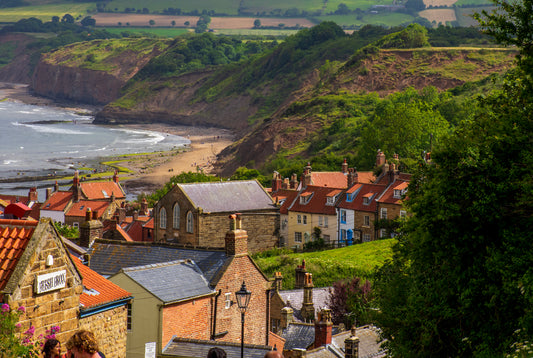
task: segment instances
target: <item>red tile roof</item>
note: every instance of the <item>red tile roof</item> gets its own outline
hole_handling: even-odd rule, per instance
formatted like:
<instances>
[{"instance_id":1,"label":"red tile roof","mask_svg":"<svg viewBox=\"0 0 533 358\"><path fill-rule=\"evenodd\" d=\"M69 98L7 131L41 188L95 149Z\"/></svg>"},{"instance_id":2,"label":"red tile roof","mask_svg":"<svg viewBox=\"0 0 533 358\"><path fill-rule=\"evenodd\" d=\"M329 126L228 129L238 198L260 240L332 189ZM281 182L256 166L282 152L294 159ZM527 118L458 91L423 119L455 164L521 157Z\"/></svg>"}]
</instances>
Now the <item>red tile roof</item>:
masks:
<instances>
[{"instance_id":1,"label":"red tile roof","mask_svg":"<svg viewBox=\"0 0 533 358\"><path fill-rule=\"evenodd\" d=\"M277 202L281 202L283 199L283 201L280 207L280 214L287 214L288 212L288 208L292 203L297 196L299 191L287 189L281 189L272 194L272 198Z\"/></svg>"},{"instance_id":2,"label":"red tile roof","mask_svg":"<svg viewBox=\"0 0 533 358\"><path fill-rule=\"evenodd\" d=\"M311 184L314 186L326 187L339 188L345 189L347 186L347 175L341 172L311 172Z\"/></svg>"},{"instance_id":3,"label":"red tile roof","mask_svg":"<svg viewBox=\"0 0 533 358\"><path fill-rule=\"evenodd\" d=\"M65 213L65 216L74 217L85 217L88 208L90 208L92 212L97 212L97 216L100 218L104 212L110 204L110 202L102 201L94 201L82 200L78 202L73 204L71 208Z\"/></svg>"},{"instance_id":4,"label":"red tile roof","mask_svg":"<svg viewBox=\"0 0 533 358\"><path fill-rule=\"evenodd\" d=\"M385 185L373 184L356 184L357 190L353 192L353 197L352 201L347 201L347 194L343 195L342 199L338 205L339 208L348 209L359 211L375 212L376 208L376 200L380 195L387 188ZM369 201L368 204L364 204L364 198L368 198Z\"/></svg>"},{"instance_id":5,"label":"red tile roof","mask_svg":"<svg viewBox=\"0 0 533 358\"><path fill-rule=\"evenodd\" d=\"M12 203L8 205L5 209L5 214L13 214L15 217L20 219L26 216L33 210L26 205L20 202L17 203Z\"/></svg>"},{"instance_id":6,"label":"red tile roof","mask_svg":"<svg viewBox=\"0 0 533 358\"><path fill-rule=\"evenodd\" d=\"M134 241L130 236L121 226L117 224L115 227L115 229L125 241L132 242Z\"/></svg>"},{"instance_id":7,"label":"red tile roof","mask_svg":"<svg viewBox=\"0 0 533 358\"><path fill-rule=\"evenodd\" d=\"M81 260L71 255L71 257L81 275L84 288L84 292L80 296L80 304L84 306L84 308L89 308L109 303L122 299L130 297L131 293L121 288L89 268L82 263Z\"/></svg>"},{"instance_id":8,"label":"red tile roof","mask_svg":"<svg viewBox=\"0 0 533 358\"><path fill-rule=\"evenodd\" d=\"M377 201L380 203L384 203L401 205L402 203L402 198L395 198L394 195L394 190L401 190L401 188L407 188L409 182L402 180L397 180L387 187L387 188L383 193L378 199Z\"/></svg>"},{"instance_id":9,"label":"red tile roof","mask_svg":"<svg viewBox=\"0 0 533 358\"><path fill-rule=\"evenodd\" d=\"M301 204L298 196L287 210L295 212L314 213L320 213L328 215L335 215L336 213L335 205L326 205L328 196L333 193L339 194L343 191L337 188L322 187L318 186L314 186L308 185L306 189L305 193L313 193L312 197L308 200L306 204Z\"/></svg>"},{"instance_id":10,"label":"red tile roof","mask_svg":"<svg viewBox=\"0 0 533 358\"><path fill-rule=\"evenodd\" d=\"M34 221L18 220L10 220L0 219L0 292L4 289L12 274L19 260L33 235L38 222Z\"/></svg>"},{"instance_id":11,"label":"red tile roof","mask_svg":"<svg viewBox=\"0 0 533 358\"><path fill-rule=\"evenodd\" d=\"M72 192L68 191L57 191L52 193L50 197L45 201L41 207L41 210L63 211L69 203L72 198Z\"/></svg>"},{"instance_id":12,"label":"red tile roof","mask_svg":"<svg viewBox=\"0 0 533 358\"><path fill-rule=\"evenodd\" d=\"M116 199L125 199L125 194L119 184L113 181L106 181L104 182L84 182L80 183L81 188L82 192L88 200L93 200L110 199L113 193Z\"/></svg>"},{"instance_id":13,"label":"red tile roof","mask_svg":"<svg viewBox=\"0 0 533 358\"><path fill-rule=\"evenodd\" d=\"M154 218L152 217L150 217L148 221L144 224L144 228L150 229L154 229Z\"/></svg>"}]
</instances>

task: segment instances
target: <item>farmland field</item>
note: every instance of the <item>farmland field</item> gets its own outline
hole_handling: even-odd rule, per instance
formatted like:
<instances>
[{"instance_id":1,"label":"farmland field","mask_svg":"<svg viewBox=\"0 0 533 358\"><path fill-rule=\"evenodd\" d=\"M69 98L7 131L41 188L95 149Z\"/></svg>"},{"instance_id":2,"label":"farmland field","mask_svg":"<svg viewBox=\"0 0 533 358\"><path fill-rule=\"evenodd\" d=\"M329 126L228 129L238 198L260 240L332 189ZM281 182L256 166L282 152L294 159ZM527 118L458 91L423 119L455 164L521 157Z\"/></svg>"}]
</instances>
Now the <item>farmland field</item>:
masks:
<instances>
[{"instance_id":1,"label":"farmland field","mask_svg":"<svg viewBox=\"0 0 533 358\"><path fill-rule=\"evenodd\" d=\"M99 13L92 16L96 21L96 26L116 26L120 21L124 26L127 22L133 27L139 27L148 26L151 19L155 21L155 27L166 27L171 26L171 21L175 21L177 26L183 26L187 20L193 28L198 20L198 16L176 16L164 15L142 14ZM251 29L256 18L254 17L212 17L209 28L214 29ZM259 18L263 26L277 26L281 23L287 26L294 26L299 25L302 27L311 27L315 24L308 20L303 18Z\"/></svg>"},{"instance_id":2,"label":"farmland field","mask_svg":"<svg viewBox=\"0 0 533 358\"><path fill-rule=\"evenodd\" d=\"M296 34L299 30L277 30L271 29L273 30L267 29L219 29L215 30L215 34L232 35L244 35L267 36L288 36Z\"/></svg>"},{"instance_id":3,"label":"farmland field","mask_svg":"<svg viewBox=\"0 0 533 358\"><path fill-rule=\"evenodd\" d=\"M446 25L447 22L456 21L455 9L428 9L419 12L419 16L427 19L431 22L435 21L437 24L441 24Z\"/></svg>"},{"instance_id":4,"label":"farmland field","mask_svg":"<svg viewBox=\"0 0 533 358\"><path fill-rule=\"evenodd\" d=\"M445 6L450 7L458 1L456 0L425 0L423 1L427 8L431 6L432 7Z\"/></svg>"},{"instance_id":5,"label":"farmland field","mask_svg":"<svg viewBox=\"0 0 533 358\"><path fill-rule=\"evenodd\" d=\"M155 35L160 37L164 37L173 38L193 30L189 30L182 28L157 28L135 27L129 27L123 26L121 27L106 27L106 30L111 33L120 34L126 31L129 32L142 35L147 34Z\"/></svg>"},{"instance_id":6,"label":"farmland field","mask_svg":"<svg viewBox=\"0 0 533 358\"><path fill-rule=\"evenodd\" d=\"M286 9L296 8L300 10L305 10L311 12L321 10L323 6L324 2L323 0L272 0L268 1L260 0L245 0L241 3L244 10L259 14L263 12L268 13L275 9L280 9L283 11L288 10Z\"/></svg>"},{"instance_id":7,"label":"farmland field","mask_svg":"<svg viewBox=\"0 0 533 358\"><path fill-rule=\"evenodd\" d=\"M122 12L126 8L132 8L139 9L148 8L152 14L155 10L160 12L164 9L169 8L178 8L184 11L191 12L189 11L197 10L201 12L203 10L213 10L218 13L224 13L230 15L237 15L240 0L219 0L215 1L211 0L197 0L193 1L185 0L158 0L154 1L138 0L112 0L105 6L109 9L117 9Z\"/></svg>"},{"instance_id":8,"label":"farmland field","mask_svg":"<svg viewBox=\"0 0 533 358\"><path fill-rule=\"evenodd\" d=\"M346 26L355 25L362 26L368 24L390 26L396 26L406 22L410 22L414 19L412 15L402 13L386 12L387 13L375 14L365 14L360 20L355 17L358 16L354 14L348 15L337 15L323 16L319 17L320 20L327 21L333 21L342 26Z\"/></svg>"},{"instance_id":9,"label":"farmland field","mask_svg":"<svg viewBox=\"0 0 533 358\"><path fill-rule=\"evenodd\" d=\"M478 25L477 21L472 18L473 13L477 12L481 12L483 10L490 11L495 8L492 6L488 6L486 7L464 8L459 7L455 8L457 21L458 21L459 25L463 27L476 26Z\"/></svg>"},{"instance_id":10,"label":"farmland field","mask_svg":"<svg viewBox=\"0 0 533 358\"><path fill-rule=\"evenodd\" d=\"M61 17L68 13L75 17L87 15L87 10L94 7L94 3L66 3L64 4L56 4L36 6L32 6L8 8L2 8L0 12L0 22L15 22L25 18L35 17L43 21L50 21L53 16L57 16Z\"/></svg>"}]
</instances>

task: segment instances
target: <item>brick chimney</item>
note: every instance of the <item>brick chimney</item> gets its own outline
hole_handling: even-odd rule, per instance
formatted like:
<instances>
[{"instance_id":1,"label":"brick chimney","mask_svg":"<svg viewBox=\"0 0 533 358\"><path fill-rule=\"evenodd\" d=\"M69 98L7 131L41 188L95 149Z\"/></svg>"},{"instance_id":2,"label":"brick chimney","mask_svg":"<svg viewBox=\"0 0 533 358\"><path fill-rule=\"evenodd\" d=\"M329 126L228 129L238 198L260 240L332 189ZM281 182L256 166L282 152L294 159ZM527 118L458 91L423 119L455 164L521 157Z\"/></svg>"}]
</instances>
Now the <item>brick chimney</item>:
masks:
<instances>
[{"instance_id":1,"label":"brick chimney","mask_svg":"<svg viewBox=\"0 0 533 358\"><path fill-rule=\"evenodd\" d=\"M288 327L288 326L293 320L293 309L289 307L285 307L281 309L281 313L280 328L284 329Z\"/></svg>"},{"instance_id":2,"label":"brick chimney","mask_svg":"<svg viewBox=\"0 0 533 358\"><path fill-rule=\"evenodd\" d=\"M307 272L305 268L305 260L302 260L302 265L298 265L295 270L295 286L294 284L295 289L300 289L304 287L305 277L305 275Z\"/></svg>"},{"instance_id":3,"label":"brick chimney","mask_svg":"<svg viewBox=\"0 0 533 358\"><path fill-rule=\"evenodd\" d=\"M289 189L290 186L289 182L289 178L284 178L282 184L282 189Z\"/></svg>"},{"instance_id":4,"label":"brick chimney","mask_svg":"<svg viewBox=\"0 0 533 358\"><path fill-rule=\"evenodd\" d=\"M348 166L346 158L345 158L341 166L341 172L345 174L348 173Z\"/></svg>"},{"instance_id":5,"label":"brick chimney","mask_svg":"<svg viewBox=\"0 0 533 358\"><path fill-rule=\"evenodd\" d=\"M145 197L142 199L141 206L141 214L145 216L149 215L148 214L148 202L146 198Z\"/></svg>"},{"instance_id":6,"label":"brick chimney","mask_svg":"<svg viewBox=\"0 0 533 358\"><path fill-rule=\"evenodd\" d=\"M376 167L379 167L385 164L385 154L379 149L378 148L376 159Z\"/></svg>"},{"instance_id":7,"label":"brick chimney","mask_svg":"<svg viewBox=\"0 0 533 358\"><path fill-rule=\"evenodd\" d=\"M230 230L226 233L225 240L225 247L226 255L231 256L242 256L247 255L248 238L246 230L242 230L242 221L241 214L239 213L237 214L233 214L229 216L230 222Z\"/></svg>"},{"instance_id":8,"label":"brick chimney","mask_svg":"<svg viewBox=\"0 0 533 358\"><path fill-rule=\"evenodd\" d=\"M276 171L274 171L271 186L272 192L275 192L281 189L282 187L282 179L280 174Z\"/></svg>"},{"instance_id":9,"label":"brick chimney","mask_svg":"<svg viewBox=\"0 0 533 358\"><path fill-rule=\"evenodd\" d=\"M292 189L296 190L298 187L297 173L293 173L291 177L290 184L290 189Z\"/></svg>"},{"instance_id":10,"label":"brick chimney","mask_svg":"<svg viewBox=\"0 0 533 358\"><path fill-rule=\"evenodd\" d=\"M308 161L307 166L304 167L304 171L302 177L302 185L304 186L311 185L311 176L312 168L309 162Z\"/></svg>"},{"instance_id":11,"label":"brick chimney","mask_svg":"<svg viewBox=\"0 0 533 358\"><path fill-rule=\"evenodd\" d=\"M54 190L55 192L59 191L59 185L57 181L55 181Z\"/></svg>"},{"instance_id":12,"label":"brick chimney","mask_svg":"<svg viewBox=\"0 0 533 358\"><path fill-rule=\"evenodd\" d=\"M352 325L351 333L350 337L349 337L344 341L345 345L345 358L358 358L359 344L359 339L356 335L356 327Z\"/></svg>"},{"instance_id":13,"label":"brick chimney","mask_svg":"<svg viewBox=\"0 0 533 358\"><path fill-rule=\"evenodd\" d=\"M313 301L313 291L314 285L312 279L312 273L305 273L305 280L303 290L303 301L301 311L302 318L307 322L311 322L315 320L315 311Z\"/></svg>"},{"instance_id":14,"label":"brick chimney","mask_svg":"<svg viewBox=\"0 0 533 358\"><path fill-rule=\"evenodd\" d=\"M46 200L47 200L51 197L52 193L52 188L46 188Z\"/></svg>"},{"instance_id":15,"label":"brick chimney","mask_svg":"<svg viewBox=\"0 0 533 358\"><path fill-rule=\"evenodd\" d=\"M347 187L349 188L353 186L354 184L358 183L358 174L356 170L356 168L350 168L348 169L347 182Z\"/></svg>"},{"instance_id":16,"label":"brick chimney","mask_svg":"<svg viewBox=\"0 0 533 358\"><path fill-rule=\"evenodd\" d=\"M331 310L324 307L319 314L316 322L315 323L315 338L314 347L316 348L320 347L324 345L331 344L332 338L332 328L333 324L331 320Z\"/></svg>"},{"instance_id":17,"label":"brick chimney","mask_svg":"<svg viewBox=\"0 0 533 358\"><path fill-rule=\"evenodd\" d=\"M98 220L97 216L97 212L91 212L91 209L87 209L85 218L85 222L80 226L80 232L79 245L83 247L87 248L91 246L95 239L102 237L103 231L103 224Z\"/></svg>"},{"instance_id":18,"label":"brick chimney","mask_svg":"<svg viewBox=\"0 0 533 358\"><path fill-rule=\"evenodd\" d=\"M116 183L120 182L119 181L118 174L118 170L115 170L113 177L113 181Z\"/></svg>"},{"instance_id":19,"label":"brick chimney","mask_svg":"<svg viewBox=\"0 0 533 358\"><path fill-rule=\"evenodd\" d=\"M35 187L31 187L29 191L28 197L29 201L37 202L38 200L38 195L37 188Z\"/></svg>"},{"instance_id":20,"label":"brick chimney","mask_svg":"<svg viewBox=\"0 0 533 358\"><path fill-rule=\"evenodd\" d=\"M74 202L79 202L79 201L81 198L81 187L79 179L78 171L76 170L74 175L73 182L72 190L73 194L73 198Z\"/></svg>"},{"instance_id":21,"label":"brick chimney","mask_svg":"<svg viewBox=\"0 0 533 358\"><path fill-rule=\"evenodd\" d=\"M278 291L282 290L282 283L283 277L281 273L282 272L275 272L273 285L273 289L276 291Z\"/></svg>"}]
</instances>

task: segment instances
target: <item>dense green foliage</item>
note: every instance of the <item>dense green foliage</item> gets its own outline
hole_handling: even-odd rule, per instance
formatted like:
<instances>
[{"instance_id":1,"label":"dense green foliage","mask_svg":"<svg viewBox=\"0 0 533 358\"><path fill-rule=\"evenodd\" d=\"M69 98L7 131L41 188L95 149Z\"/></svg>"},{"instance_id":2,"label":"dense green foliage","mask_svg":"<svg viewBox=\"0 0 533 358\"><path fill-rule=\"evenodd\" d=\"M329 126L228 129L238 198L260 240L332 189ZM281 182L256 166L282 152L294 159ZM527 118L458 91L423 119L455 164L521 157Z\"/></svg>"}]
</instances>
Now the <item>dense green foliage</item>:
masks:
<instances>
[{"instance_id":1,"label":"dense green foliage","mask_svg":"<svg viewBox=\"0 0 533 358\"><path fill-rule=\"evenodd\" d=\"M432 164L422 166L409 188L408 206L413 214L402 229L394 253L394 259L379 270L376 288L378 293L380 313L377 319L393 355L399 357L473 357L498 357L516 347L514 331L521 330L523 342L529 342L533 336L533 207L533 123L532 78L530 38L533 19L530 0L503 7L504 12L493 13L483 25L502 43L512 43L520 47L521 55L518 69L509 74L502 89L478 98L472 117L460 122L454 132L432 151Z\"/></svg>"}]
</instances>

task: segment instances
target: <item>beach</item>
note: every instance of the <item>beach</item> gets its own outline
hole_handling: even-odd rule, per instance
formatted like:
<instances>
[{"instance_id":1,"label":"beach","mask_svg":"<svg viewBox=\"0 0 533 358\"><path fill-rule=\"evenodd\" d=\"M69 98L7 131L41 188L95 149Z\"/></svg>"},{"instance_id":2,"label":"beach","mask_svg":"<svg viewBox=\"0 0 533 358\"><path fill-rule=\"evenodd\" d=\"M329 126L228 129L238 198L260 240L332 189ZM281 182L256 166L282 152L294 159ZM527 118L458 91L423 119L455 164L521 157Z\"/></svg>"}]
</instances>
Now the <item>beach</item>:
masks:
<instances>
[{"instance_id":1,"label":"beach","mask_svg":"<svg viewBox=\"0 0 533 358\"><path fill-rule=\"evenodd\" d=\"M216 157L223 149L234 142L234 135L228 130L217 128L182 126L175 126L157 123L153 124L143 124L121 125L121 127L131 129L140 129L153 131L181 136L190 140L190 145L178 151L147 153L142 155L126 156L119 158L121 167L129 168L131 172L127 174L120 174L120 179L129 190L138 193L149 193L161 188L174 176L184 172L200 170L207 174L211 174ZM51 99L35 96L30 93L28 85L7 83L0 83L0 101L4 100L15 101L40 106L53 106L83 114L94 114L102 107L58 102Z\"/></svg>"}]
</instances>

